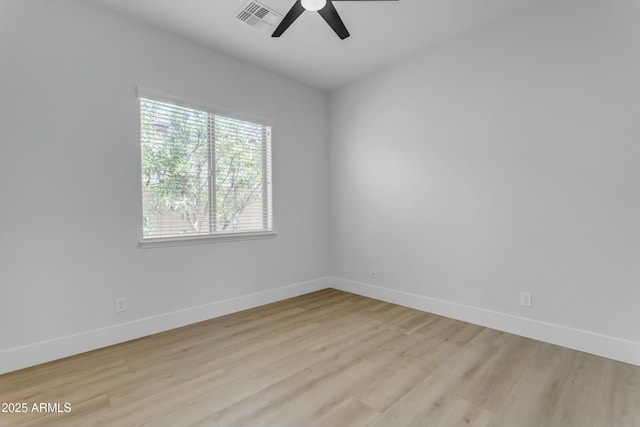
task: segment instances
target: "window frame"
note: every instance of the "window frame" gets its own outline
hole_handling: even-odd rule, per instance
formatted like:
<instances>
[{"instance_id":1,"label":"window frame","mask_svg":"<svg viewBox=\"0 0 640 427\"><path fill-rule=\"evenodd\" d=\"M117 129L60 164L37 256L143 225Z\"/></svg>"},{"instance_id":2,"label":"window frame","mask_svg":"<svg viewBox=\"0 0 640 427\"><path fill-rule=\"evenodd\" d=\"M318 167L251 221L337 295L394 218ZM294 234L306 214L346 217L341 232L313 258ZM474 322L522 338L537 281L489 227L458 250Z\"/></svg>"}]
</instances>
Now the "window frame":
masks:
<instances>
[{"instance_id":1,"label":"window frame","mask_svg":"<svg viewBox=\"0 0 640 427\"><path fill-rule=\"evenodd\" d=\"M271 229L250 231L224 232L197 235L145 237L143 231L142 216L139 226L138 247L143 248L166 247L249 240L273 238L277 236L274 219L274 192L273 177L272 175L269 188L263 185L263 195L268 195L262 200L267 200L269 204L266 208L270 210L270 217ZM270 127L271 131L270 157L271 165L267 164L268 159L264 158L263 167L263 184L267 182L268 165L273 173L273 132L275 120L251 114L239 112L213 104L177 96L140 86L136 86L136 98L138 105L138 125L137 140L138 154L142 156L141 146L140 103L141 98L173 104L185 108L198 110L231 119L250 122L254 124ZM143 206L143 195L142 180L139 180L140 207ZM211 141L208 155L215 160L215 152L211 152ZM140 177L142 172L141 156L138 162Z\"/></svg>"}]
</instances>

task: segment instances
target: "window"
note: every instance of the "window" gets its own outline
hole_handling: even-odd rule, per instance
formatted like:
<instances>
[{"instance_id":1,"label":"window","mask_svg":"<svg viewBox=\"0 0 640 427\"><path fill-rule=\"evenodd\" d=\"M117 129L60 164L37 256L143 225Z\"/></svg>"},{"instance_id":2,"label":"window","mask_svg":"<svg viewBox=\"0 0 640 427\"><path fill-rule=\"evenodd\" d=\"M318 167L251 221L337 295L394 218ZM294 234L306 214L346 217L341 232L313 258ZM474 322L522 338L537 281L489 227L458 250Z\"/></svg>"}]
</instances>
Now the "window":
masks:
<instances>
[{"instance_id":1,"label":"window","mask_svg":"<svg viewBox=\"0 0 640 427\"><path fill-rule=\"evenodd\" d=\"M272 231L271 184L271 128L266 125L219 115L207 108L190 108L181 103L160 101L140 96L142 185L143 215L143 240L188 237L230 235Z\"/></svg>"}]
</instances>

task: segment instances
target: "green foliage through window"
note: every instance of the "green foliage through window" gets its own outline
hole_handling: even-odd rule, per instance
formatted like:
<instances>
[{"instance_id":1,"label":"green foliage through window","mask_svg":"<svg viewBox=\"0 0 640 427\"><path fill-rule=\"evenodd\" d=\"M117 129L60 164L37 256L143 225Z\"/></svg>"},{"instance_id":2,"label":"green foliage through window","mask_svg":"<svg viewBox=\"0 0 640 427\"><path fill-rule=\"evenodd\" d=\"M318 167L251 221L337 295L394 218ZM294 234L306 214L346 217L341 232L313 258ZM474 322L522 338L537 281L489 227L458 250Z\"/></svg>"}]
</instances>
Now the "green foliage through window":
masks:
<instances>
[{"instance_id":1,"label":"green foliage through window","mask_svg":"<svg viewBox=\"0 0 640 427\"><path fill-rule=\"evenodd\" d=\"M270 147L271 131L268 126L225 117L198 110L142 98L140 98L143 207L143 234L145 238L211 234L250 231L265 231L271 229L270 184Z\"/></svg>"}]
</instances>

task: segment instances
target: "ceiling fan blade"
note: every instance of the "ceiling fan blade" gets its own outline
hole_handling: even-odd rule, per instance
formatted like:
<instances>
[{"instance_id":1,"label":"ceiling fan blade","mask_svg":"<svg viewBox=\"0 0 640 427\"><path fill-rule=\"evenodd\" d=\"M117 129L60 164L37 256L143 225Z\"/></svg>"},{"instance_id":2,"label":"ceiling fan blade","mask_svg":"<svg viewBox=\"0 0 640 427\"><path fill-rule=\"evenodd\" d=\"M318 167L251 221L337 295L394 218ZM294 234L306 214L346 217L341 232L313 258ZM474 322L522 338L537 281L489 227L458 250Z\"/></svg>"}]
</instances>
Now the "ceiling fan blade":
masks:
<instances>
[{"instance_id":1,"label":"ceiling fan blade","mask_svg":"<svg viewBox=\"0 0 640 427\"><path fill-rule=\"evenodd\" d=\"M301 0L297 0L289 11L282 20L272 35L272 37L280 37L291 25L305 10L301 3Z\"/></svg>"},{"instance_id":2,"label":"ceiling fan blade","mask_svg":"<svg viewBox=\"0 0 640 427\"><path fill-rule=\"evenodd\" d=\"M331 0L328 0L325 7L317 11L324 19L334 31L342 40L350 36L349 32L341 19L337 11L333 5Z\"/></svg>"}]
</instances>

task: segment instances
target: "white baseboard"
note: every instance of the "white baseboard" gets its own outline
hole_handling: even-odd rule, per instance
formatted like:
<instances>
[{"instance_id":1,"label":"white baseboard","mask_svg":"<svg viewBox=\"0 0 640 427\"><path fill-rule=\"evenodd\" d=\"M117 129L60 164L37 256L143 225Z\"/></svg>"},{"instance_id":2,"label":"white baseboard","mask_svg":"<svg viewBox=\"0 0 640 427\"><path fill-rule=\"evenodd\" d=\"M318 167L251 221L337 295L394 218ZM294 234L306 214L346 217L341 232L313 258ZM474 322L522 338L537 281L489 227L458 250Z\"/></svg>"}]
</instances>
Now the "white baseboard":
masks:
<instances>
[{"instance_id":1,"label":"white baseboard","mask_svg":"<svg viewBox=\"0 0 640 427\"><path fill-rule=\"evenodd\" d=\"M344 279L331 277L332 286L336 289L408 307L444 316L557 345L608 358L640 366L640 343L619 338L522 317L503 313L415 294Z\"/></svg>"},{"instance_id":2,"label":"white baseboard","mask_svg":"<svg viewBox=\"0 0 640 427\"><path fill-rule=\"evenodd\" d=\"M99 329L84 332L6 350L0 352L0 374L18 370L70 356L154 334L262 305L328 288L331 283L330 278L321 278L265 291L214 302L202 305Z\"/></svg>"},{"instance_id":3,"label":"white baseboard","mask_svg":"<svg viewBox=\"0 0 640 427\"><path fill-rule=\"evenodd\" d=\"M325 277L265 291L228 299L108 327L84 332L6 350L0 352L0 374L10 372L161 332L277 301L325 289L329 287L452 318L605 357L640 366L640 343L619 338L461 304L335 277Z\"/></svg>"}]
</instances>

